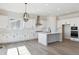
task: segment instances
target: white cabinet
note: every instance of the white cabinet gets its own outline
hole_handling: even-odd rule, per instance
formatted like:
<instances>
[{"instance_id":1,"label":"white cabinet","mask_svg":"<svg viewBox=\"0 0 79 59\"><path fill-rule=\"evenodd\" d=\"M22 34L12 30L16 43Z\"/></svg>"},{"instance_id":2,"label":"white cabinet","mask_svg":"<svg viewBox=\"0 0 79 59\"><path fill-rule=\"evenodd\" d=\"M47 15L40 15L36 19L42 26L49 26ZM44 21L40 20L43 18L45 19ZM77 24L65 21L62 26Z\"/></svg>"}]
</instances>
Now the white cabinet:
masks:
<instances>
[{"instance_id":1,"label":"white cabinet","mask_svg":"<svg viewBox=\"0 0 79 59\"><path fill-rule=\"evenodd\" d=\"M47 43L50 43L58 41L62 41L62 37L60 33L38 33L38 42L46 46L49 44Z\"/></svg>"},{"instance_id":2,"label":"white cabinet","mask_svg":"<svg viewBox=\"0 0 79 59\"><path fill-rule=\"evenodd\" d=\"M36 31L35 33L34 30L26 29L20 30L16 29L18 30L6 30L6 29L1 31L1 28L0 30L0 43L6 43L17 42L21 41L28 40L36 39L37 37Z\"/></svg>"},{"instance_id":3,"label":"white cabinet","mask_svg":"<svg viewBox=\"0 0 79 59\"><path fill-rule=\"evenodd\" d=\"M40 33L38 33L38 42L44 45L47 45L47 35Z\"/></svg>"}]
</instances>

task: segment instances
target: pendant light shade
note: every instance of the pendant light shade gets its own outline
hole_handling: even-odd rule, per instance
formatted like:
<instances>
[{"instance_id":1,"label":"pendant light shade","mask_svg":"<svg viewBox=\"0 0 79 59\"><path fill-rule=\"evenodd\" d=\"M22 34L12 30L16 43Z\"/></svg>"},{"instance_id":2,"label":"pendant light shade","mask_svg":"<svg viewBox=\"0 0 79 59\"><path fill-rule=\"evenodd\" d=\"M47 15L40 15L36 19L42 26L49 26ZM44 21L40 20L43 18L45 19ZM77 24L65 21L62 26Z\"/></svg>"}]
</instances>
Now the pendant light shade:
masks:
<instances>
[{"instance_id":1,"label":"pendant light shade","mask_svg":"<svg viewBox=\"0 0 79 59\"><path fill-rule=\"evenodd\" d=\"M30 19L28 19L28 14L25 12L23 16L24 21L26 22Z\"/></svg>"},{"instance_id":2,"label":"pendant light shade","mask_svg":"<svg viewBox=\"0 0 79 59\"><path fill-rule=\"evenodd\" d=\"M26 7L27 3L25 3L25 11L23 17L23 18L26 23L29 19L28 20L29 16L28 13L26 11L27 7L26 9L27 5Z\"/></svg>"}]
</instances>

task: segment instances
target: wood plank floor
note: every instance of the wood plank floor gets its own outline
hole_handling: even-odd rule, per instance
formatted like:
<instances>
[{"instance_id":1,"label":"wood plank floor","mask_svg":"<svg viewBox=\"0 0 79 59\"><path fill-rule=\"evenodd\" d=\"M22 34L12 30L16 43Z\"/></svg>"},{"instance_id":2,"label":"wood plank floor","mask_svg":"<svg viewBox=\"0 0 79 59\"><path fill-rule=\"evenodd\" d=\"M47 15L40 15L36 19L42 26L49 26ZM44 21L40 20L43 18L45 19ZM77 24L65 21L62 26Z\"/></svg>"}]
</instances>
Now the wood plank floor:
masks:
<instances>
[{"instance_id":1,"label":"wood plank floor","mask_svg":"<svg viewBox=\"0 0 79 59\"><path fill-rule=\"evenodd\" d=\"M0 50L0 54L2 55L6 55L7 54L7 50L10 48L13 48L22 46L26 46L26 47L32 55L79 55L79 42L75 42L65 39L67 40L65 40L62 42L58 42L52 43L47 46L42 46L44 45L39 44L37 40L33 40L22 42L14 43L5 45L5 47L1 49Z\"/></svg>"}]
</instances>

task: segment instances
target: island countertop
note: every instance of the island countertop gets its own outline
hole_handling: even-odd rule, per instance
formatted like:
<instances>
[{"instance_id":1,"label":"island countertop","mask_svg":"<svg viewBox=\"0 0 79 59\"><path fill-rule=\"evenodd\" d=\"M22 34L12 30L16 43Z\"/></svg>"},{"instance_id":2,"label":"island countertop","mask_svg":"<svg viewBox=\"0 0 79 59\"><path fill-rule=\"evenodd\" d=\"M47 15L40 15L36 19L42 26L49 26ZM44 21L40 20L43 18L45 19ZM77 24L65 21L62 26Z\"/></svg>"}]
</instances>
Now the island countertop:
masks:
<instances>
[{"instance_id":1,"label":"island countertop","mask_svg":"<svg viewBox=\"0 0 79 59\"><path fill-rule=\"evenodd\" d=\"M38 32L41 34L62 34L58 32L51 32L53 33L49 32Z\"/></svg>"},{"instance_id":2,"label":"island countertop","mask_svg":"<svg viewBox=\"0 0 79 59\"><path fill-rule=\"evenodd\" d=\"M62 41L62 38L61 33L57 32L52 32L54 33L48 32L39 32L38 35L38 42L46 46L49 44L47 43L50 43L58 41Z\"/></svg>"}]
</instances>

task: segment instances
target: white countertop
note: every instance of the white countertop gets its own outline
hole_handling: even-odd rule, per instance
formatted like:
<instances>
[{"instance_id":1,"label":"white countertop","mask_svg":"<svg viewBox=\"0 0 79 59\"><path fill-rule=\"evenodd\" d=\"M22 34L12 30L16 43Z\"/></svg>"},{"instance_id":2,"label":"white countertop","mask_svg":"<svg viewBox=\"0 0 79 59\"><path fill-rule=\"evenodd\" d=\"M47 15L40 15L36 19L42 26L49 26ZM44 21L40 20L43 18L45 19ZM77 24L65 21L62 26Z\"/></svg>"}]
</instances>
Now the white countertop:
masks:
<instances>
[{"instance_id":1,"label":"white countertop","mask_svg":"<svg viewBox=\"0 0 79 59\"><path fill-rule=\"evenodd\" d=\"M52 32L54 33L48 32L38 32L41 34L61 34L58 32Z\"/></svg>"}]
</instances>

